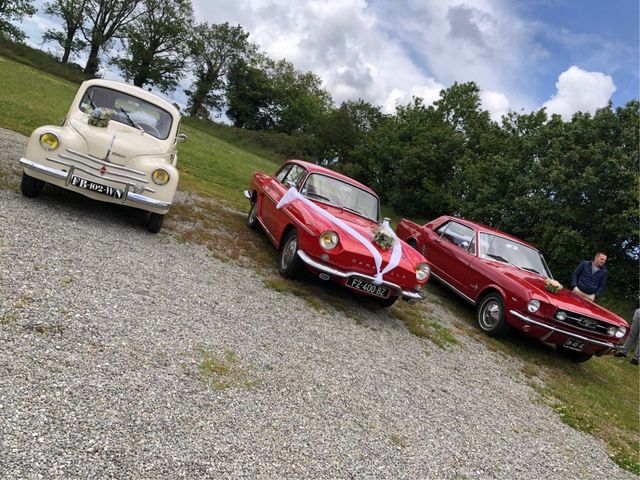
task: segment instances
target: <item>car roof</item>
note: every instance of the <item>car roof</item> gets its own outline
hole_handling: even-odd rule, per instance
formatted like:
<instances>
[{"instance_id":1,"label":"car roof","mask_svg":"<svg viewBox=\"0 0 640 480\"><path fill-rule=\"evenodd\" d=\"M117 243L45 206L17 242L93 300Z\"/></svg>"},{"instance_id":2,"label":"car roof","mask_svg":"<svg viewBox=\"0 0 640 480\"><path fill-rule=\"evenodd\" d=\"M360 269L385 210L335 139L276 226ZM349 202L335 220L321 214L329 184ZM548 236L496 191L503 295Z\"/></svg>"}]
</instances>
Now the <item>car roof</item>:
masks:
<instances>
[{"instance_id":1,"label":"car roof","mask_svg":"<svg viewBox=\"0 0 640 480\"><path fill-rule=\"evenodd\" d=\"M100 86L124 92L142 99L158 106L170 112L175 117L180 117L180 114L178 110L171 102L152 92L144 89L140 87L119 81L114 80L96 79L84 81L81 88L85 89L91 86Z\"/></svg>"},{"instance_id":2,"label":"car roof","mask_svg":"<svg viewBox=\"0 0 640 480\"><path fill-rule=\"evenodd\" d=\"M376 196L377 198L377 195L372 189L365 185L347 176L335 171L319 165L312 163L296 159L286 160L285 164L292 163L298 164L302 166L311 173L318 173L333 177L351 184Z\"/></svg>"},{"instance_id":3,"label":"car roof","mask_svg":"<svg viewBox=\"0 0 640 480\"><path fill-rule=\"evenodd\" d=\"M530 247L536 250L538 250L536 246L517 237L492 227L485 225L481 223L465 219L458 217L445 215L429 223L436 223L440 224L449 220L454 220L462 224L475 229L480 232L496 234L507 239L517 242Z\"/></svg>"}]
</instances>

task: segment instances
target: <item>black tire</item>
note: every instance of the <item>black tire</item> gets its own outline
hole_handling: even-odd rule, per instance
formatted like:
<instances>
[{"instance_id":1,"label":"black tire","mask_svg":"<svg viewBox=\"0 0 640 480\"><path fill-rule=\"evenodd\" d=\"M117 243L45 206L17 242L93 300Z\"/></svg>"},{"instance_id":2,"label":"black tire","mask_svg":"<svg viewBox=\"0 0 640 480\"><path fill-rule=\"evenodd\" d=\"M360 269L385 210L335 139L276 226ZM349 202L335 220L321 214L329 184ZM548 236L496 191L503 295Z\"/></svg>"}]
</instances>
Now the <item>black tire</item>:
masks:
<instances>
[{"instance_id":1,"label":"black tire","mask_svg":"<svg viewBox=\"0 0 640 480\"><path fill-rule=\"evenodd\" d=\"M259 226L259 223L257 215L257 202L258 204L257 197L256 199L251 205L251 207L247 217L247 226L252 229L257 230Z\"/></svg>"},{"instance_id":2,"label":"black tire","mask_svg":"<svg viewBox=\"0 0 640 480\"><path fill-rule=\"evenodd\" d=\"M21 191L23 195L30 198L34 198L38 196L42 190L46 182L32 177L23 172L21 182Z\"/></svg>"},{"instance_id":3,"label":"black tire","mask_svg":"<svg viewBox=\"0 0 640 480\"><path fill-rule=\"evenodd\" d=\"M391 307L398 299L400 297L396 296L389 296L388 298L382 299L384 298L377 299L378 304L382 307L385 308Z\"/></svg>"},{"instance_id":4,"label":"black tire","mask_svg":"<svg viewBox=\"0 0 640 480\"><path fill-rule=\"evenodd\" d=\"M287 235L281 245L278 263L279 273L286 278L296 278L302 273L303 265L297 253L298 245L298 235L296 230L291 230Z\"/></svg>"},{"instance_id":5,"label":"black tire","mask_svg":"<svg viewBox=\"0 0 640 480\"><path fill-rule=\"evenodd\" d=\"M567 348L562 345L555 345L559 353L571 361L575 363L582 363L587 361L592 358L593 355L588 353L571 350Z\"/></svg>"},{"instance_id":6,"label":"black tire","mask_svg":"<svg viewBox=\"0 0 640 480\"><path fill-rule=\"evenodd\" d=\"M157 234L161 230L165 214L150 213L150 215L147 224L147 229L152 233Z\"/></svg>"},{"instance_id":7,"label":"black tire","mask_svg":"<svg viewBox=\"0 0 640 480\"><path fill-rule=\"evenodd\" d=\"M490 337L499 338L505 337L509 332L510 328L506 321L504 302L501 296L497 293L489 293L481 299L476 311L476 319L480 329Z\"/></svg>"}]
</instances>

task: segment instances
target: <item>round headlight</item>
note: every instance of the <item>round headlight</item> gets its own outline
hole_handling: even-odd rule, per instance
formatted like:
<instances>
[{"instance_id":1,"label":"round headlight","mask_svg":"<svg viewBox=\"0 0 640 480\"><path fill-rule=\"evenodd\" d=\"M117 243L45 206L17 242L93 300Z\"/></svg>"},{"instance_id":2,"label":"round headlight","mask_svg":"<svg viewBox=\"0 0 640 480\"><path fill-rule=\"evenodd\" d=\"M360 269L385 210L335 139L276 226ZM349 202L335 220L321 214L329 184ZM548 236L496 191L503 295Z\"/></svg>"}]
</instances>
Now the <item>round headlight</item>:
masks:
<instances>
[{"instance_id":1,"label":"round headlight","mask_svg":"<svg viewBox=\"0 0 640 480\"><path fill-rule=\"evenodd\" d=\"M416 264L416 279L420 281L422 281L428 278L430 274L430 268L428 264L424 262L423 262Z\"/></svg>"},{"instance_id":2,"label":"round headlight","mask_svg":"<svg viewBox=\"0 0 640 480\"><path fill-rule=\"evenodd\" d=\"M59 144L59 137L55 133L49 132L41 134L39 140L41 147L47 150L54 150L58 148Z\"/></svg>"},{"instance_id":3,"label":"round headlight","mask_svg":"<svg viewBox=\"0 0 640 480\"><path fill-rule=\"evenodd\" d=\"M607 329L607 335L609 336L613 336L617 333L618 329L616 327L612 326Z\"/></svg>"},{"instance_id":4,"label":"round headlight","mask_svg":"<svg viewBox=\"0 0 640 480\"><path fill-rule=\"evenodd\" d=\"M164 185L169 182L170 178L170 177L169 173L164 169L161 168L154 170L152 174L152 179L156 184L160 185Z\"/></svg>"},{"instance_id":5,"label":"round headlight","mask_svg":"<svg viewBox=\"0 0 640 480\"><path fill-rule=\"evenodd\" d=\"M622 338L626 333L626 328L624 327L618 327L616 332L615 335L616 338Z\"/></svg>"},{"instance_id":6,"label":"round headlight","mask_svg":"<svg viewBox=\"0 0 640 480\"><path fill-rule=\"evenodd\" d=\"M540 301L538 300L532 299L534 300L530 300L527 304L527 309L529 313L535 313L540 307Z\"/></svg>"},{"instance_id":7,"label":"round headlight","mask_svg":"<svg viewBox=\"0 0 640 480\"><path fill-rule=\"evenodd\" d=\"M567 320L566 319L566 312L560 310L556 312L555 316L558 320L563 321Z\"/></svg>"},{"instance_id":8,"label":"round headlight","mask_svg":"<svg viewBox=\"0 0 640 480\"><path fill-rule=\"evenodd\" d=\"M338 234L334 231L329 230L322 233L319 238L319 242L322 248L326 250L330 250L334 248L338 245L339 239Z\"/></svg>"}]
</instances>

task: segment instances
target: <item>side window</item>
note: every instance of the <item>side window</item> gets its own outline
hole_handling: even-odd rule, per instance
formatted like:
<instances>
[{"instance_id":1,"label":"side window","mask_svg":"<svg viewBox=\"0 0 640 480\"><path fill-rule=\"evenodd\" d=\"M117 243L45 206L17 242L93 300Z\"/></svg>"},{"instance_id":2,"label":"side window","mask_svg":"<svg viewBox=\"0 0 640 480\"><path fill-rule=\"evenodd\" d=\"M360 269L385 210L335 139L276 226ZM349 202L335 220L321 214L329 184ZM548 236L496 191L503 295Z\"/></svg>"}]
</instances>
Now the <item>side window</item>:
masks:
<instances>
[{"instance_id":1,"label":"side window","mask_svg":"<svg viewBox=\"0 0 640 480\"><path fill-rule=\"evenodd\" d=\"M442 238L471 253L475 253L475 239L474 230L468 227L453 221L451 221L438 229L437 232Z\"/></svg>"},{"instance_id":2,"label":"side window","mask_svg":"<svg viewBox=\"0 0 640 480\"><path fill-rule=\"evenodd\" d=\"M278 181L282 183L283 182L285 177L290 170L291 170L292 166L293 165L289 164L281 168L275 176L275 177Z\"/></svg>"},{"instance_id":3,"label":"side window","mask_svg":"<svg viewBox=\"0 0 640 480\"><path fill-rule=\"evenodd\" d=\"M300 166L294 164L288 173L285 177L283 183L287 186L299 186L300 182L304 177L306 173L306 170Z\"/></svg>"}]
</instances>

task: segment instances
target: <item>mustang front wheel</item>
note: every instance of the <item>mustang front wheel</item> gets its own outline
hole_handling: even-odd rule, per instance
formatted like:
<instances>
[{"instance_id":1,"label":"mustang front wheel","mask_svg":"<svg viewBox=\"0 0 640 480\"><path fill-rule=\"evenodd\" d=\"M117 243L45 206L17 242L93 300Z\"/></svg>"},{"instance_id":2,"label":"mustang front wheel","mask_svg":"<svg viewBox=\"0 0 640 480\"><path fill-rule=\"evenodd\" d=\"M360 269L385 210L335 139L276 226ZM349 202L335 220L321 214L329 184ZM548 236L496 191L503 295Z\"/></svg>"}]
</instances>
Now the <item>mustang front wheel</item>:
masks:
<instances>
[{"instance_id":1,"label":"mustang front wheel","mask_svg":"<svg viewBox=\"0 0 640 480\"><path fill-rule=\"evenodd\" d=\"M509 330L509 327L506 321L504 303L501 296L496 293L491 293L483 297L477 309L476 315L478 324L481 330L489 336L498 338L506 336Z\"/></svg>"},{"instance_id":2,"label":"mustang front wheel","mask_svg":"<svg viewBox=\"0 0 640 480\"><path fill-rule=\"evenodd\" d=\"M43 188L45 183L44 181L34 178L30 176L23 172L21 182L21 191L23 195L30 198L34 198L38 196Z\"/></svg>"},{"instance_id":3,"label":"mustang front wheel","mask_svg":"<svg viewBox=\"0 0 640 480\"><path fill-rule=\"evenodd\" d=\"M286 278L295 278L302 272L302 263L297 253L298 247L298 235L296 230L290 230L280 248L279 263L279 271L282 276Z\"/></svg>"}]
</instances>

